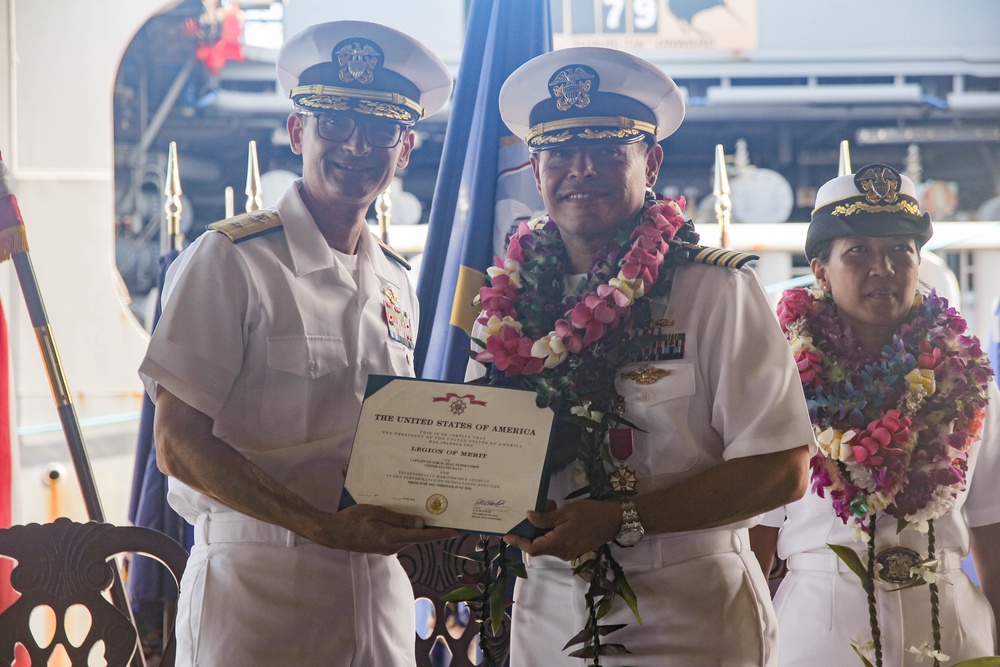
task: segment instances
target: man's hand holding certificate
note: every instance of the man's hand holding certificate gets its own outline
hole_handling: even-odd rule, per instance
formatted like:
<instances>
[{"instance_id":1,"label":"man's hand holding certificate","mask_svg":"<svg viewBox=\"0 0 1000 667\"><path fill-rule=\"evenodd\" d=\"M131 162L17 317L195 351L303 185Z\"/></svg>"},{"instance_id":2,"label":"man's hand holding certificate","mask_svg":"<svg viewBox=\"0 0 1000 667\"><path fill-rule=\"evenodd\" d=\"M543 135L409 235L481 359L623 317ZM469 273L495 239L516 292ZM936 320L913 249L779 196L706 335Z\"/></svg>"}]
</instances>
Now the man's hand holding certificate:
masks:
<instances>
[{"instance_id":1,"label":"man's hand holding certificate","mask_svg":"<svg viewBox=\"0 0 1000 667\"><path fill-rule=\"evenodd\" d=\"M427 526L448 527L471 532L503 534L511 532L532 535L534 530L524 518L527 509L544 509L548 478L547 456L555 412L535 405L535 392L479 385L468 385L372 375L362 409L341 504L365 503L423 517Z\"/></svg>"}]
</instances>

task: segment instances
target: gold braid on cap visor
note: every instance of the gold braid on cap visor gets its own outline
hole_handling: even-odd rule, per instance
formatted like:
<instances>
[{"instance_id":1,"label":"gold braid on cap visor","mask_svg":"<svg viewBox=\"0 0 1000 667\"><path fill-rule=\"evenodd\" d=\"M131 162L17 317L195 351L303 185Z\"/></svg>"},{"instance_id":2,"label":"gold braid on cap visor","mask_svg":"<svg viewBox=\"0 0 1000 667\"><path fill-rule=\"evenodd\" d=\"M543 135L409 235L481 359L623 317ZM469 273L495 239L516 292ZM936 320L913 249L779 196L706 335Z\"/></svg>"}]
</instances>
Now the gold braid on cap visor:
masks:
<instances>
[{"instance_id":1,"label":"gold braid on cap visor","mask_svg":"<svg viewBox=\"0 0 1000 667\"><path fill-rule=\"evenodd\" d=\"M892 205L872 205L863 200L847 204L841 204L832 209L829 214L840 217L847 217L860 212L877 213L893 213L901 211L917 217L921 216L918 204L912 201L904 200Z\"/></svg>"},{"instance_id":2,"label":"gold braid on cap visor","mask_svg":"<svg viewBox=\"0 0 1000 667\"><path fill-rule=\"evenodd\" d=\"M537 124L529 129L525 136L525 142L532 147L548 144L558 144L576 138L591 140L614 138L620 139L634 137L644 132L656 137L659 127L653 124L624 117L599 117L578 117ZM591 127L605 127L614 129L593 131ZM581 132L569 132L575 128L587 128Z\"/></svg>"},{"instance_id":3,"label":"gold braid on cap visor","mask_svg":"<svg viewBox=\"0 0 1000 667\"><path fill-rule=\"evenodd\" d=\"M364 91L341 87L312 84L294 87L289 93L289 97L297 104L306 107L339 111L353 111L390 118L402 122L413 122L425 116L425 110L416 101L397 93L378 91ZM351 106L352 99L357 101Z\"/></svg>"}]
</instances>

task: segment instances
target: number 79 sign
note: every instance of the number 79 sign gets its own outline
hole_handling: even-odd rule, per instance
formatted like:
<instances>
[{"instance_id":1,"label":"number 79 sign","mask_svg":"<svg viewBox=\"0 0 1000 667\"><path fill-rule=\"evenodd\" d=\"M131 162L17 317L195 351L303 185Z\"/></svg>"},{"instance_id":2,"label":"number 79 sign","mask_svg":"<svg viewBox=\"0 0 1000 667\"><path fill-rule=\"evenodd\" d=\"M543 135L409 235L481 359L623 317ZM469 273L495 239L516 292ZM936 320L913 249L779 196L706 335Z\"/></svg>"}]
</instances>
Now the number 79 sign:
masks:
<instances>
[{"instance_id":1,"label":"number 79 sign","mask_svg":"<svg viewBox=\"0 0 1000 667\"><path fill-rule=\"evenodd\" d=\"M630 51L717 50L731 53L758 47L758 0L551 0L554 44L556 48L575 46L602 46Z\"/></svg>"}]
</instances>

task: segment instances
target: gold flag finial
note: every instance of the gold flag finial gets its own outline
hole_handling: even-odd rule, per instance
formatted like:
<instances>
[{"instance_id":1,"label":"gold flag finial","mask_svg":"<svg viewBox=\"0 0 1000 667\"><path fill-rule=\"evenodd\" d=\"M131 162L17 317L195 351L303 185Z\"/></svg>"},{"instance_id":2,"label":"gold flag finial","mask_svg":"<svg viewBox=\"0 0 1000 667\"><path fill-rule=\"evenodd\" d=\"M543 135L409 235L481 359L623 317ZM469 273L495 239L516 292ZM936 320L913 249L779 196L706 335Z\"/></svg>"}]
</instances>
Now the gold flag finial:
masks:
<instances>
[{"instance_id":1,"label":"gold flag finial","mask_svg":"<svg viewBox=\"0 0 1000 667\"><path fill-rule=\"evenodd\" d=\"M730 187L726 168L724 148L719 143L715 149L715 161L713 194L715 198L714 210L720 230L720 242L723 248L730 248L729 233L729 227L732 215L732 204Z\"/></svg>"},{"instance_id":2,"label":"gold flag finial","mask_svg":"<svg viewBox=\"0 0 1000 667\"><path fill-rule=\"evenodd\" d=\"M842 176L849 175L853 173L850 154L850 146L848 140L842 140L840 144L839 166L838 171L838 176Z\"/></svg>"},{"instance_id":3,"label":"gold flag finial","mask_svg":"<svg viewBox=\"0 0 1000 667\"><path fill-rule=\"evenodd\" d=\"M379 226L382 243L389 244L389 231L391 219L391 214L392 204L390 194L391 184L376 198L375 205L376 214Z\"/></svg>"},{"instance_id":4,"label":"gold flag finial","mask_svg":"<svg viewBox=\"0 0 1000 667\"><path fill-rule=\"evenodd\" d=\"M231 186L227 186L224 190L224 219L228 219L234 217L235 213L235 203L234 188Z\"/></svg>"},{"instance_id":5,"label":"gold flag finial","mask_svg":"<svg viewBox=\"0 0 1000 667\"><path fill-rule=\"evenodd\" d=\"M182 250L184 237L181 231L181 221L183 204L181 198L182 191L180 181L176 142L172 141L169 145L167 171L164 189L165 202L164 209L166 216L167 246L169 250Z\"/></svg>"},{"instance_id":6,"label":"gold flag finial","mask_svg":"<svg viewBox=\"0 0 1000 667\"><path fill-rule=\"evenodd\" d=\"M922 160L919 147L916 143L910 143L907 148L907 152L905 160L905 174L916 184L922 183Z\"/></svg>"},{"instance_id":7,"label":"gold flag finial","mask_svg":"<svg viewBox=\"0 0 1000 667\"><path fill-rule=\"evenodd\" d=\"M245 211L248 213L259 210L263 207L261 196L261 189L260 174L257 153L256 140L250 140L249 147L247 177L245 193L247 196L245 207Z\"/></svg>"}]
</instances>

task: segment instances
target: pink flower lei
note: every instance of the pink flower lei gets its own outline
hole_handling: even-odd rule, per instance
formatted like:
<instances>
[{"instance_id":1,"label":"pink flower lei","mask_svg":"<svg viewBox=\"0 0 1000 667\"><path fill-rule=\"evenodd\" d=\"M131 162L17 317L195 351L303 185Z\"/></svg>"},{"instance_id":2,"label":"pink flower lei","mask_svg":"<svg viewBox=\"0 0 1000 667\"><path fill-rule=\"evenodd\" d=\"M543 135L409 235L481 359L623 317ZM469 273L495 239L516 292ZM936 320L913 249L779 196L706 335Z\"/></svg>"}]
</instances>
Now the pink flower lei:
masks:
<instances>
[{"instance_id":1,"label":"pink flower lei","mask_svg":"<svg viewBox=\"0 0 1000 667\"><path fill-rule=\"evenodd\" d=\"M614 241L599 254L584 282L595 283L581 295L562 298L565 263L558 258L564 254L558 228L549 216L527 223L522 222L510 239L506 258L495 258L494 266L488 269L491 285L481 288L479 298L484 312L478 321L485 326L484 341L475 341L483 349L474 357L480 362L492 364L507 377L538 375L559 365L601 339L627 319L632 305L651 290L657 279L672 240L685 223L683 215L685 200L681 197L647 203L640 222L629 235L626 244ZM551 302L562 303L553 310Z\"/></svg>"},{"instance_id":2,"label":"pink flower lei","mask_svg":"<svg viewBox=\"0 0 1000 667\"><path fill-rule=\"evenodd\" d=\"M829 492L836 512L845 523L852 519L864 530L869 530L869 519L881 511L926 532L928 522L950 511L965 487L969 449L981 435L992 371L976 337L965 335L966 324L954 308L933 292L925 298L917 295L907 320L877 358L868 358L850 328L843 323L830 296L818 291L799 288L786 291L778 305L779 320L793 351L821 450L811 461L813 488L821 497Z\"/></svg>"}]
</instances>

